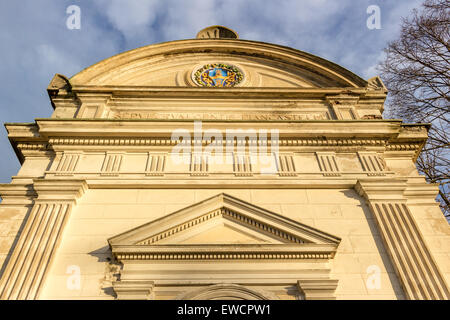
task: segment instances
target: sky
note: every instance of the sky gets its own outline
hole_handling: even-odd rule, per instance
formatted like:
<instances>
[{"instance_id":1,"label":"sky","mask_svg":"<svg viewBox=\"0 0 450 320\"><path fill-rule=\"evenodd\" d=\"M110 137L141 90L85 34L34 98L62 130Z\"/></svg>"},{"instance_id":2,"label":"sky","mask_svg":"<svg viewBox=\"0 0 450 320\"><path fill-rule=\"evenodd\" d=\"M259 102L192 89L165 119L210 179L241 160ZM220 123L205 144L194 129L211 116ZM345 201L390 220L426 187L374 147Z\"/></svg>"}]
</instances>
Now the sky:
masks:
<instances>
[{"instance_id":1,"label":"sky","mask_svg":"<svg viewBox=\"0 0 450 320\"><path fill-rule=\"evenodd\" d=\"M194 38L198 31L210 25L223 25L237 31L241 39L263 41L287 46L311 53L332 61L367 79L377 74L376 64L383 59L383 49L399 35L401 19L411 14L412 9L420 7L422 0L228 0L70 0L31 0L11 1L1 0L0 5L0 122L34 122L35 118L50 117L53 110L45 89L56 72L70 77L96 62L125 51L159 42ZM5 128L0 125L0 183L9 183L20 167L19 163L9 142ZM81 10L80 14L81 22L80 29L68 29L66 23L69 16L66 8L76 4ZM367 10L372 4L380 7L381 29L369 29L366 24L373 11L368 14Z\"/></svg>"}]
</instances>

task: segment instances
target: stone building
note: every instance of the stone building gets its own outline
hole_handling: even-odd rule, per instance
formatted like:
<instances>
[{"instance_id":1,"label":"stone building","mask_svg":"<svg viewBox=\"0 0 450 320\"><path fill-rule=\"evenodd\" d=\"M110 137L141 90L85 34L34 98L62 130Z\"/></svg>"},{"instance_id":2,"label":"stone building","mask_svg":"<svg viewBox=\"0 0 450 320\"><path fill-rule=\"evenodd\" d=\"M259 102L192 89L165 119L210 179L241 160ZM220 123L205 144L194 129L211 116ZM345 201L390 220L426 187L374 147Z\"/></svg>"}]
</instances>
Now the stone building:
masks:
<instances>
[{"instance_id":1,"label":"stone building","mask_svg":"<svg viewBox=\"0 0 450 320\"><path fill-rule=\"evenodd\" d=\"M49 84L48 93L54 111L51 118L36 119L34 123L6 123L8 136L22 166L9 184L1 184L0 227L0 299L449 299L450 259L450 229L435 200L439 186L426 183L413 165L427 138L428 124L405 124L400 120L382 119L382 113L387 91L379 77L365 80L338 65L302 51L274 44L239 39L235 31L219 26L213 26L200 31L196 39L174 41L142 47L101 61L70 78L57 74Z\"/></svg>"}]
</instances>

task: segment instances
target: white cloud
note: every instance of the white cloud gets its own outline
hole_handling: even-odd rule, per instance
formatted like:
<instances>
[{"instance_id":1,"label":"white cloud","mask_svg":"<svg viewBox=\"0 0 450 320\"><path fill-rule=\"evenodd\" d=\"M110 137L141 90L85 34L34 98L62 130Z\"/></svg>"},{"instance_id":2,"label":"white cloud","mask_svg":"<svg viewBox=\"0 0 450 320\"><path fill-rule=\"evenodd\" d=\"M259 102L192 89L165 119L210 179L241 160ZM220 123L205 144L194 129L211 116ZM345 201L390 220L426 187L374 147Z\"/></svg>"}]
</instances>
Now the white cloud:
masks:
<instances>
[{"instance_id":1,"label":"white cloud","mask_svg":"<svg viewBox=\"0 0 450 320\"><path fill-rule=\"evenodd\" d=\"M134 38L146 34L148 27L152 25L155 21L157 14L164 2L153 0L129 0L125 1L121 0L105 0L96 2L99 12L104 12L111 23L116 29L123 33L126 38Z\"/></svg>"},{"instance_id":2,"label":"white cloud","mask_svg":"<svg viewBox=\"0 0 450 320\"><path fill-rule=\"evenodd\" d=\"M191 0L186 2L182 2L175 0L167 0L166 5L165 19L159 30L166 40L170 40L187 39L195 38L197 32L206 27L211 25L220 24L218 21L222 11L218 10L220 2L216 0Z\"/></svg>"},{"instance_id":3,"label":"white cloud","mask_svg":"<svg viewBox=\"0 0 450 320\"><path fill-rule=\"evenodd\" d=\"M362 75L365 79L369 79L373 77L378 75L377 65L382 61L383 61L386 56L384 51L382 51L378 56L377 58L373 60L371 65L370 65L363 71Z\"/></svg>"}]
</instances>

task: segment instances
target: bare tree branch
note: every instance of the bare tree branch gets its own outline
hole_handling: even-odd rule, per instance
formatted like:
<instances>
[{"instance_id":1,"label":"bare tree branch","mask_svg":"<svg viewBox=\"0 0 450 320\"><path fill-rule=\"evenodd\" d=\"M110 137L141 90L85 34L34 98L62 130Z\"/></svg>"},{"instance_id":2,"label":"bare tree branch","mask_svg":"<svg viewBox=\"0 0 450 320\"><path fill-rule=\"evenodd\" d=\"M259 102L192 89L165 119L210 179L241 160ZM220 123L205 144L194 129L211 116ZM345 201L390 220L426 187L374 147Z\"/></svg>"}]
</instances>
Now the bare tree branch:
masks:
<instances>
[{"instance_id":1,"label":"bare tree branch","mask_svg":"<svg viewBox=\"0 0 450 320\"><path fill-rule=\"evenodd\" d=\"M438 199L445 216L450 217L450 143L449 139L450 129L450 0L426 0L423 4L421 10L414 10L411 17L402 19L400 38L388 44L385 50L386 56L385 60L379 64L378 69L389 91L386 108L388 117L401 118L408 122L424 122L431 123L432 127L429 132L429 138L417 161L417 168L426 178L428 182L440 184Z\"/></svg>"}]
</instances>

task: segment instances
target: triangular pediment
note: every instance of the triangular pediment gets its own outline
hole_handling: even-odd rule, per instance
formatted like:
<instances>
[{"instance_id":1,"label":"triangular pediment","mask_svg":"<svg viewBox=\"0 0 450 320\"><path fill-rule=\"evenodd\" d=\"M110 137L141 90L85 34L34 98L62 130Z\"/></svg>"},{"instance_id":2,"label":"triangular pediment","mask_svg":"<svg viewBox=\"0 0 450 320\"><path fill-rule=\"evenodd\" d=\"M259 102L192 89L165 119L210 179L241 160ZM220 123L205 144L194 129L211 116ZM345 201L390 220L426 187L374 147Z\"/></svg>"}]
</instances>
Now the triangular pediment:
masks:
<instances>
[{"instance_id":1,"label":"triangular pediment","mask_svg":"<svg viewBox=\"0 0 450 320\"><path fill-rule=\"evenodd\" d=\"M268 253L301 257L300 253L309 254L313 257L331 257L341 239L285 217L225 194L218 195L126 232L109 239L110 245L114 254L121 257L159 257L180 256L175 253L179 253L188 257L205 257L204 253L215 257L228 256L233 252L235 256L249 257L252 252Z\"/></svg>"}]
</instances>

